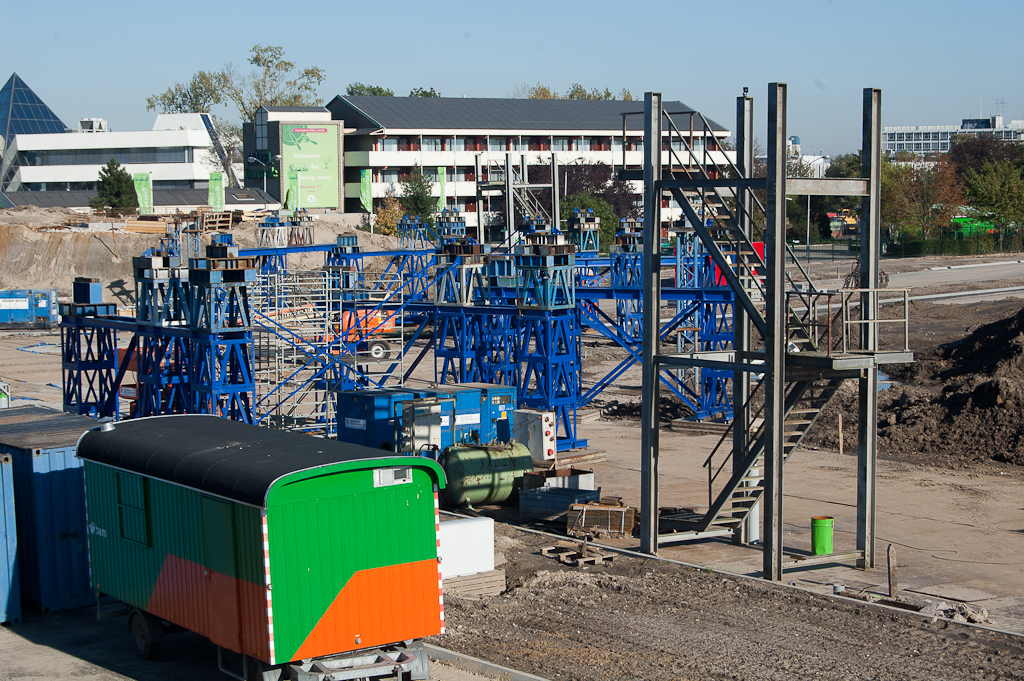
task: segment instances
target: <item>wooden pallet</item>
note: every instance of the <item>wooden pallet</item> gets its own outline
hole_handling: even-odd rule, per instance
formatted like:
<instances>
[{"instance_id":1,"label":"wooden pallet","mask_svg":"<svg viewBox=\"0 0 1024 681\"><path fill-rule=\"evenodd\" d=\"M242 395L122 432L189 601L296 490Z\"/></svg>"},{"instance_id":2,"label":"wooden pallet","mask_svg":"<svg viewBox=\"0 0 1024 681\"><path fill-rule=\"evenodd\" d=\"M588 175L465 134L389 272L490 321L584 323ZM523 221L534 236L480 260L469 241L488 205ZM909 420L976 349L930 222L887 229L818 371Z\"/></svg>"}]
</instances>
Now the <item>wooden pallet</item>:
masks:
<instances>
[{"instance_id":1,"label":"wooden pallet","mask_svg":"<svg viewBox=\"0 0 1024 681\"><path fill-rule=\"evenodd\" d=\"M542 548L541 555L553 558L564 564L580 567L587 565L602 565L606 562L612 562L615 558L615 553L607 553L599 551L585 542L574 542L560 541L554 546Z\"/></svg>"},{"instance_id":2,"label":"wooden pallet","mask_svg":"<svg viewBox=\"0 0 1024 681\"><path fill-rule=\"evenodd\" d=\"M201 227L203 231L229 230L232 225L232 211L216 212L209 210L200 213Z\"/></svg>"},{"instance_id":3,"label":"wooden pallet","mask_svg":"<svg viewBox=\"0 0 1024 681\"><path fill-rule=\"evenodd\" d=\"M571 506L567 515L567 524L566 533L571 536L578 537L599 537L603 536L620 538L632 536L635 520L635 509L624 506L620 503L591 503L587 504L575 504Z\"/></svg>"},{"instance_id":4,"label":"wooden pallet","mask_svg":"<svg viewBox=\"0 0 1024 681\"><path fill-rule=\"evenodd\" d=\"M495 596L500 594L506 589L506 576L503 568L471 575L452 577L443 580L443 593L454 595L472 597Z\"/></svg>"}]
</instances>

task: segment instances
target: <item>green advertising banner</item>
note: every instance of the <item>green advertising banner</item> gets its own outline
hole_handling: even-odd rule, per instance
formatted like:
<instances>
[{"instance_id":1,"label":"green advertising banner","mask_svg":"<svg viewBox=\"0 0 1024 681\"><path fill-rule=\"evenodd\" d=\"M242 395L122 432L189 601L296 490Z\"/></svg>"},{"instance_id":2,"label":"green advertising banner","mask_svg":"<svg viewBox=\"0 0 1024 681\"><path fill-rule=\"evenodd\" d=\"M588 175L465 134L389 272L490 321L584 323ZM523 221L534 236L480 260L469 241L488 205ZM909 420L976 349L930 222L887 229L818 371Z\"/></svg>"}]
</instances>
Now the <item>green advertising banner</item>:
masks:
<instances>
[{"instance_id":1,"label":"green advertising banner","mask_svg":"<svg viewBox=\"0 0 1024 681\"><path fill-rule=\"evenodd\" d=\"M371 184L372 174L370 169L362 169L360 172L360 201L363 208L369 213L373 213L372 200L372 195Z\"/></svg>"},{"instance_id":2,"label":"green advertising banner","mask_svg":"<svg viewBox=\"0 0 1024 681\"><path fill-rule=\"evenodd\" d=\"M139 210L139 214L144 215L152 214L153 208L152 181L149 173L137 173L133 175L135 190L138 198Z\"/></svg>"},{"instance_id":3,"label":"green advertising banner","mask_svg":"<svg viewBox=\"0 0 1024 681\"><path fill-rule=\"evenodd\" d=\"M339 148L339 126L321 123L305 123L301 124L281 124L280 128L283 170L287 172L291 189L291 173L296 173L296 187L294 204L289 207L300 208L339 208L341 204L339 188L340 167Z\"/></svg>"},{"instance_id":4,"label":"green advertising banner","mask_svg":"<svg viewBox=\"0 0 1024 681\"><path fill-rule=\"evenodd\" d=\"M437 172L440 191L437 208L439 212L445 208L446 176L446 167L438 167Z\"/></svg>"},{"instance_id":5,"label":"green advertising banner","mask_svg":"<svg viewBox=\"0 0 1024 681\"><path fill-rule=\"evenodd\" d=\"M290 170L287 174L287 189L285 199L285 208L293 210L297 209L297 204L300 186L299 183L299 173Z\"/></svg>"},{"instance_id":6,"label":"green advertising banner","mask_svg":"<svg viewBox=\"0 0 1024 681\"><path fill-rule=\"evenodd\" d=\"M223 211L225 204L223 172L211 172L209 177L208 194L208 203L214 211Z\"/></svg>"}]
</instances>

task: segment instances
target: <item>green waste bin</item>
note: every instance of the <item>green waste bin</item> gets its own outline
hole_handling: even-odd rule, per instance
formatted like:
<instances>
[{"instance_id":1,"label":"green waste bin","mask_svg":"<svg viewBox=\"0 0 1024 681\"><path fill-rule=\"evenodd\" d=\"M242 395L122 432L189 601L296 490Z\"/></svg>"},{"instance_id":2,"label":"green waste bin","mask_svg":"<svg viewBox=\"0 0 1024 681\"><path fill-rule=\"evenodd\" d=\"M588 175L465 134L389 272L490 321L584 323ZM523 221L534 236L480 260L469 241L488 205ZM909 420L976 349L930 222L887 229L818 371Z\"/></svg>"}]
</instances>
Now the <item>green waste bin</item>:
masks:
<instances>
[{"instance_id":1,"label":"green waste bin","mask_svg":"<svg viewBox=\"0 0 1024 681\"><path fill-rule=\"evenodd\" d=\"M813 555L829 555L833 553L833 532L834 518L831 516L816 516L811 518L811 527L812 531L811 546Z\"/></svg>"}]
</instances>

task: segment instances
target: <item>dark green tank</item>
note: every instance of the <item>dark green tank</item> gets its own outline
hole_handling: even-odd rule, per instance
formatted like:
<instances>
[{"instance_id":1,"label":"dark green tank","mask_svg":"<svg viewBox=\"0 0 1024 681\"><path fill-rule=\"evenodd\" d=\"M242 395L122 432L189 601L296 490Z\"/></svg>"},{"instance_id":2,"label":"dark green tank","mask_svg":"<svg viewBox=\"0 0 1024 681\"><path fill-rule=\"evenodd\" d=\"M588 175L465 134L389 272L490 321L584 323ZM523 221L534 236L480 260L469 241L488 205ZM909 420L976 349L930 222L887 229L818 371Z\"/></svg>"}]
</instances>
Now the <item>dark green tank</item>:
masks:
<instances>
[{"instance_id":1,"label":"dark green tank","mask_svg":"<svg viewBox=\"0 0 1024 681\"><path fill-rule=\"evenodd\" d=\"M510 498L522 488L524 472L533 471L533 462L527 447L521 443L476 446L472 445L458 445L447 448L438 460L444 469L448 482L442 493L447 504L451 506L471 504L500 503Z\"/></svg>"}]
</instances>

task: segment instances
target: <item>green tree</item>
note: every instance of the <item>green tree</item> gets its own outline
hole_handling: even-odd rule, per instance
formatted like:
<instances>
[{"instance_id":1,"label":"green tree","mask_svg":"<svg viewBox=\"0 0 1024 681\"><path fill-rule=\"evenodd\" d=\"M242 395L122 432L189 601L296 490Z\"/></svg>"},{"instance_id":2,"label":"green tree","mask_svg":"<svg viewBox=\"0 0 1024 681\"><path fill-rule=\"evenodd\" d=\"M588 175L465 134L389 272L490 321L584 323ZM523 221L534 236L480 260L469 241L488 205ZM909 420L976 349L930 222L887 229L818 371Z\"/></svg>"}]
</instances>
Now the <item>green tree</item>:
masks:
<instances>
[{"instance_id":1,"label":"green tree","mask_svg":"<svg viewBox=\"0 0 1024 681\"><path fill-rule=\"evenodd\" d=\"M376 208L374 212L374 226L379 233L390 235L395 235L398 221L404 216L405 212L398 198L394 194L390 187L383 200L381 205Z\"/></svg>"},{"instance_id":2,"label":"green tree","mask_svg":"<svg viewBox=\"0 0 1024 681\"><path fill-rule=\"evenodd\" d=\"M433 215L437 209L437 198L432 195L433 182L431 178L423 174L421 166L415 165L408 176L400 181L400 202L407 215L419 216L424 223L432 226L434 222Z\"/></svg>"},{"instance_id":3,"label":"green tree","mask_svg":"<svg viewBox=\"0 0 1024 681\"><path fill-rule=\"evenodd\" d=\"M985 162L979 171L969 167L964 174L968 194L974 207L985 217L1002 221L1004 223L1015 222L1019 225L1024 223L1024 174L1021 166L1005 160Z\"/></svg>"},{"instance_id":4,"label":"green tree","mask_svg":"<svg viewBox=\"0 0 1024 681\"><path fill-rule=\"evenodd\" d=\"M600 249L606 253L609 249L619 225L619 219L610 204L603 199L589 194L579 193L565 196L560 203L560 217L563 224L573 215L575 208L582 212L590 210L600 219Z\"/></svg>"},{"instance_id":5,"label":"green tree","mask_svg":"<svg viewBox=\"0 0 1024 681\"><path fill-rule=\"evenodd\" d=\"M393 97L394 93L392 90L379 86L360 83L361 82L355 82L348 85L346 89L346 94L350 96L378 96Z\"/></svg>"},{"instance_id":6,"label":"green tree","mask_svg":"<svg viewBox=\"0 0 1024 681\"><path fill-rule=\"evenodd\" d=\"M316 89L326 77L326 71L315 66L297 70L294 63L285 59L285 52L282 47L256 44L251 49L251 54L247 61L256 68L247 73L241 73L231 64L226 65L221 73L224 96L235 105L243 121L252 121L260 106L321 106L324 100L316 95Z\"/></svg>"},{"instance_id":7,"label":"green tree","mask_svg":"<svg viewBox=\"0 0 1024 681\"><path fill-rule=\"evenodd\" d=\"M907 217L913 229L928 238L938 235L949 226L951 218L958 213L965 201L963 187L957 179L954 166L945 156L933 165L915 164L909 167L909 172L905 186L908 205Z\"/></svg>"},{"instance_id":8,"label":"green tree","mask_svg":"<svg viewBox=\"0 0 1024 681\"><path fill-rule=\"evenodd\" d=\"M187 84L176 83L163 93L154 95L147 98L147 111L157 111L161 113L187 113L210 112L212 108L223 103L223 94L225 89L222 72L200 71L193 75L191 80Z\"/></svg>"},{"instance_id":9,"label":"green tree","mask_svg":"<svg viewBox=\"0 0 1024 681\"><path fill-rule=\"evenodd\" d=\"M417 87L410 91L409 97L440 97L443 96L432 87L427 90L421 87Z\"/></svg>"},{"instance_id":10,"label":"green tree","mask_svg":"<svg viewBox=\"0 0 1024 681\"><path fill-rule=\"evenodd\" d=\"M518 84L513 90L512 97L523 99L559 99L582 100L615 100L617 97L607 87L602 90L595 88L588 90L579 83L573 83L563 96L547 86L538 83L534 85ZM617 98L624 101L632 101L633 97L629 89L623 88Z\"/></svg>"},{"instance_id":11,"label":"green tree","mask_svg":"<svg viewBox=\"0 0 1024 681\"><path fill-rule=\"evenodd\" d=\"M138 208L138 198L135 190L133 177L112 157L105 166L100 169L97 184L97 196L90 200L90 206L95 209L110 208Z\"/></svg>"},{"instance_id":12,"label":"green tree","mask_svg":"<svg viewBox=\"0 0 1024 681\"><path fill-rule=\"evenodd\" d=\"M881 220L882 226L897 234L905 229L911 218L911 209L909 197L912 178L911 166L893 163L883 156L882 158L880 183L881 187Z\"/></svg>"}]
</instances>

